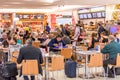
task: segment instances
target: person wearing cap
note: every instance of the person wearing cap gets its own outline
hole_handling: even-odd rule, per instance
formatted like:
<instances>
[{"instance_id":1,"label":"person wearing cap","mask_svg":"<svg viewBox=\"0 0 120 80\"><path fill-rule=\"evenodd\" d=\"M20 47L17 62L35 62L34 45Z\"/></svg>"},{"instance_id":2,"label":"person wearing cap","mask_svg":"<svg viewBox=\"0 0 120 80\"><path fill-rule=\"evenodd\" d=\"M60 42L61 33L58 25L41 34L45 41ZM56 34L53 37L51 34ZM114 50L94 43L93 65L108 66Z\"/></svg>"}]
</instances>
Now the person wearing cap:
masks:
<instances>
[{"instance_id":1,"label":"person wearing cap","mask_svg":"<svg viewBox=\"0 0 120 80\"><path fill-rule=\"evenodd\" d=\"M57 37L53 39L48 43L48 47L50 47L50 51L56 52L54 51L60 51L56 49L53 48L59 48L59 44L61 43L62 45L60 46L64 46L62 47L66 46L66 43L62 40L62 36L61 35L57 35L59 36L55 36Z\"/></svg>"},{"instance_id":2,"label":"person wearing cap","mask_svg":"<svg viewBox=\"0 0 120 80\"><path fill-rule=\"evenodd\" d=\"M116 58L118 53L120 53L120 44L116 42L115 42L114 38L115 39L113 35L110 35L108 39L109 44L108 44L100 51L104 54L108 54L109 56L109 58L103 61L103 66L106 74L107 72L107 66L108 68L108 77L114 77L114 75L112 69L109 68L108 65L109 64L115 65L116 63Z\"/></svg>"},{"instance_id":3,"label":"person wearing cap","mask_svg":"<svg viewBox=\"0 0 120 80\"><path fill-rule=\"evenodd\" d=\"M34 59L38 61L39 72L42 76L42 69L40 65L41 64L43 63L42 53L41 53L40 49L33 46L32 45L32 40L28 39L26 42L26 46L22 47L20 50L19 57L18 55L17 62L18 64L22 63L23 60L33 60ZM24 80L29 80L28 77L29 76L24 76ZM35 76L31 76L31 80L35 80Z\"/></svg>"}]
</instances>

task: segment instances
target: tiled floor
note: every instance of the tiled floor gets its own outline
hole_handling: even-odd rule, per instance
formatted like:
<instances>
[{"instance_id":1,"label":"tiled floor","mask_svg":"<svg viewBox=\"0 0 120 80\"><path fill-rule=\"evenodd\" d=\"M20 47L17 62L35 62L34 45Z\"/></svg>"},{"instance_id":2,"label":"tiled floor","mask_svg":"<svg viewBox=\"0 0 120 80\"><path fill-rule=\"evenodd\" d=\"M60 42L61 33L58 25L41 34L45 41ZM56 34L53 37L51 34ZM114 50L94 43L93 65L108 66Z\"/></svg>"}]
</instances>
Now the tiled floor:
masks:
<instances>
[{"instance_id":1,"label":"tiled floor","mask_svg":"<svg viewBox=\"0 0 120 80\"><path fill-rule=\"evenodd\" d=\"M88 80L88 79L83 79L78 77L78 76L76 78L68 78L64 75L64 71L63 70L62 71L56 71L54 73L55 80ZM105 78L105 79L103 77L96 77L97 78L89 79L89 80L115 80L115 78ZM84 73L84 68L81 68L79 69L79 73L82 74ZM95 68L93 68L90 70L92 73L95 72ZM36 79L35 80L40 80L40 76L36 76ZM98 72L101 71L103 69L99 68L97 69L98 70ZM117 76L117 79L116 80L120 80L120 76ZM22 77L17 79L17 80L23 80L22 76ZM50 72L50 74L49 75L52 76L52 73ZM78 71L78 70L77 70ZM77 72L78 73L78 72Z\"/></svg>"}]
</instances>

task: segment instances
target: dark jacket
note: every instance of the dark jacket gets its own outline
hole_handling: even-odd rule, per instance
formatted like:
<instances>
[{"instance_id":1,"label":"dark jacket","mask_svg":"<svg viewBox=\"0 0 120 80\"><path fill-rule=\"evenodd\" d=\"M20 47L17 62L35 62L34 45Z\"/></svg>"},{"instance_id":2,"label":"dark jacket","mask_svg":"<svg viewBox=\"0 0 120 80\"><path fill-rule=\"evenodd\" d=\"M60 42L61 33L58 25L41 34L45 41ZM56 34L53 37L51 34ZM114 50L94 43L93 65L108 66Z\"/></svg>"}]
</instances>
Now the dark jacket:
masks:
<instances>
[{"instance_id":1,"label":"dark jacket","mask_svg":"<svg viewBox=\"0 0 120 80\"><path fill-rule=\"evenodd\" d=\"M109 55L110 60L112 58L116 59L117 54L120 53L120 44L114 41L111 41L109 45L108 43L101 51L103 54L107 54L108 52Z\"/></svg>"},{"instance_id":2,"label":"dark jacket","mask_svg":"<svg viewBox=\"0 0 120 80\"><path fill-rule=\"evenodd\" d=\"M42 73L42 69L40 65L40 64L44 63L43 62L42 54L39 48L34 47L30 45L29 45L25 47L22 47L20 50L20 52L17 60L18 64L22 63L23 60L34 60L32 59L36 60L34 59L38 60L39 65L38 63L39 70L39 73L43 74Z\"/></svg>"},{"instance_id":3,"label":"dark jacket","mask_svg":"<svg viewBox=\"0 0 120 80\"><path fill-rule=\"evenodd\" d=\"M53 39L48 43L49 48L50 47L56 47L52 44L57 44L62 43L62 46L65 46L67 44L62 40L58 42L56 39L57 38Z\"/></svg>"},{"instance_id":4,"label":"dark jacket","mask_svg":"<svg viewBox=\"0 0 120 80\"><path fill-rule=\"evenodd\" d=\"M107 32L106 31L103 26L100 26L98 30L98 37L100 40L101 36L99 35L103 32Z\"/></svg>"},{"instance_id":5,"label":"dark jacket","mask_svg":"<svg viewBox=\"0 0 120 80\"><path fill-rule=\"evenodd\" d=\"M50 27L48 26L46 26L46 30L49 34L50 32Z\"/></svg>"},{"instance_id":6,"label":"dark jacket","mask_svg":"<svg viewBox=\"0 0 120 80\"><path fill-rule=\"evenodd\" d=\"M99 42L99 40L94 38L92 38L91 46L87 48L89 49L88 50L92 49L96 46L94 46L96 42Z\"/></svg>"},{"instance_id":7,"label":"dark jacket","mask_svg":"<svg viewBox=\"0 0 120 80\"><path fill-rule=\"evenodd\" d=\"M54 47L57 47L52 44L58 44L59 46L59 43L62 43L62 46L66 46L66 43L62 40L58 42L56 39L57 38L53 39L48 43L49 48L50 46L50 51L58 51L60 50L55 50Z\"/></svg>"}]
</instances>

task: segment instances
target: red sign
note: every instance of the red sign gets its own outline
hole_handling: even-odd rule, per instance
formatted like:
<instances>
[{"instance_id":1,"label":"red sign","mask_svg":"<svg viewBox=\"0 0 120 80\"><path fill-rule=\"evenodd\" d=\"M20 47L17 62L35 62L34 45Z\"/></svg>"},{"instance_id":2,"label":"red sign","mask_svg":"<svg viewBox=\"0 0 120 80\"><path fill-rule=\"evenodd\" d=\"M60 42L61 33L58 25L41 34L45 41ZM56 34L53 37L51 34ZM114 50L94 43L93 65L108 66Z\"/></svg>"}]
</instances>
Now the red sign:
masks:
<instances>
[{"instance_id":1,"label":"red sign","mask_svg":"<svg viewBox=\"0 0 120 80\"><path fill-rule=\"evenodd\" d=\"M56 25L56 14L51 14L51 29L54 29Z\"/></svg>"},{"instance_id":2,"label":"red sign","mask_svg":"<svg viewBox=\"0 0 120 80\"><path fill-rule=\"evenodd\" d=\"M75 27L76 22L75 24L75 19L72 11L72 26L73 24Z\"/></svg>"}]
</instances>

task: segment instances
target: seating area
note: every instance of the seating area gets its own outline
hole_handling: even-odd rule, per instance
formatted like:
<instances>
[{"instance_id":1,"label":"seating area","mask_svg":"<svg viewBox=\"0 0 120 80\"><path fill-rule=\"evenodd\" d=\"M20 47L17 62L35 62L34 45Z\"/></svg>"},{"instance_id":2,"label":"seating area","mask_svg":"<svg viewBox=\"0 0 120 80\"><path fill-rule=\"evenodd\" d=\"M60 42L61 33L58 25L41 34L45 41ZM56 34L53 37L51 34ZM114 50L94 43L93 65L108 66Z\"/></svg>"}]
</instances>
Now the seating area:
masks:
<instances>
[{"instance_id":1,"label":"seating area","mask_svg":"<svg viewBox=\"0 0 120 80\"><path fill-rule=\"evenodd\" d=\"M63 0L0 0L0 80L120 80L120 0Z\"/></svg>"}]
</instances>

